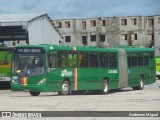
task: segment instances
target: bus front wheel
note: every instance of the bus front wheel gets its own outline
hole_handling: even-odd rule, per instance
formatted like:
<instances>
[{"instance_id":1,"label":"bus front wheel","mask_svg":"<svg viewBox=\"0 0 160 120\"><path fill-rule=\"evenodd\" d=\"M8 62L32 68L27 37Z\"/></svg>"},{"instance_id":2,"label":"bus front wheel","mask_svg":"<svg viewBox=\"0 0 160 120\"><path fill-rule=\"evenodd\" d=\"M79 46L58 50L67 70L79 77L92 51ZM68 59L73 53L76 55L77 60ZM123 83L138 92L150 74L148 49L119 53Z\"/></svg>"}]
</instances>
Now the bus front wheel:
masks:
<instances>
[{"instance_id":1,"label":"bus front wheel","mask_svg":"<svg viewBox=\"0 0 160 120\"><path fill-rule=\"evenodd\" d=\"M109 92L109 85L107 80L103 80L102 85L102 94L108 94Z\"/></svg>"},{"instance_id":2,"label":"bus front wheel","mask_svg":"<svg viewBox=\"0 0 160 120\"><path fill-rule=\"evenodd\" d=\"M28 92L33 96L38 96L40 93L41 92Z\"/></svg>"},{"instance_id":3,"label":"bus front wheel","mask_svg":"<svg viewBox=\"0 0 160 120\"><path fill-rule=\"evenodd\" d=\"M66 80L62 83L61 90L61 91L57 93L60 95L69 95L70 93L70 85L68 81Z\"/></svg>"}]
</instances>

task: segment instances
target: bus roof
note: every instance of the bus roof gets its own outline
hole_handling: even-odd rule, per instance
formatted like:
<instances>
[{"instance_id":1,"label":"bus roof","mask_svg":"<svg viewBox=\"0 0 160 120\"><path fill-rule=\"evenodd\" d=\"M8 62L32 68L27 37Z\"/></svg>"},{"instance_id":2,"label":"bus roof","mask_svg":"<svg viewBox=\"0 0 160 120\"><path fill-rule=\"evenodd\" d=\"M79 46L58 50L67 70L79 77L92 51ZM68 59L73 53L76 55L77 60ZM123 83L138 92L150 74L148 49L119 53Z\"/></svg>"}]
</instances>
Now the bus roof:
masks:
<instances>
[{"instance_id":1,"label":"bus roof","mask_svg":"<svg viewBox=\"0 0 160 120\"><path fill-rule=\"evenodd\" d=\"M149 51L154 51L154 48L150 48L138 46L117 46L112 48L119 48L120 50L120 48L124 49L128 52L136 52Z\"/></svg>"},{"instance_id":2,"label":"bus roof","mask_svg":"<svg viewBox=\"0 0 160 120\"><path fill-rule=\"evenodd\" d=\"M104 52L108 52L106 51L111 52L118 52L117 48L102 48L87 46L75 46L77 47L69 46L62 46L47 44L42 44L38 45L20 45L15 48L23 47L27 48L25 47L41 47L46 49L47 50L58 50L73 51L93 51Z\"/></svg>"},{"instance_id":3,"label":"bus roof","mask_svg":"<svg viewBox=\"0 0 160 120\"><path fill-rule=\"evenodd\" d=\"M74 51L90 51L105 52L118 52L118 49L124 49L128 52L135 52L150 51L154 51L154 48L136 47L138 46L118 46L114 47L102 48L87 46L75 46L77 47L69 46L62 46L47 44L42 44L38 45L23 45L17 46L17 48L20 47L40 47L44 48L48 51L49 50L59 50Z\"/></svg>"}]
</instances>

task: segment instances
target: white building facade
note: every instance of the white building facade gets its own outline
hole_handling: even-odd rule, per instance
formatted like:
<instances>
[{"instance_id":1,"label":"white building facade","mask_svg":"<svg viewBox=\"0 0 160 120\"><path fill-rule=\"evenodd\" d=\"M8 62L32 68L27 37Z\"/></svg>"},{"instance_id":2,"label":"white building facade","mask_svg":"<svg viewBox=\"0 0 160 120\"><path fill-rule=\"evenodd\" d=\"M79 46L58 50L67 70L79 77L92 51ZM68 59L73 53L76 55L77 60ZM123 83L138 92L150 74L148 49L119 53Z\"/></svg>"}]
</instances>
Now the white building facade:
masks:
<instances>
[{"instance_id":1,"label":"white building facade","mask_svg":"<svg viewBox=\"0 0 160 120\"><path fill-rule=\"evenodd\" d=\"M62 41L62 36L54 25L51 20L47 14L0 14L0 42L6 42L6 41L10 42L10 46L14 46L17 44L52 44L59 45L59 41Z\"/></svg>"}]
</instances>

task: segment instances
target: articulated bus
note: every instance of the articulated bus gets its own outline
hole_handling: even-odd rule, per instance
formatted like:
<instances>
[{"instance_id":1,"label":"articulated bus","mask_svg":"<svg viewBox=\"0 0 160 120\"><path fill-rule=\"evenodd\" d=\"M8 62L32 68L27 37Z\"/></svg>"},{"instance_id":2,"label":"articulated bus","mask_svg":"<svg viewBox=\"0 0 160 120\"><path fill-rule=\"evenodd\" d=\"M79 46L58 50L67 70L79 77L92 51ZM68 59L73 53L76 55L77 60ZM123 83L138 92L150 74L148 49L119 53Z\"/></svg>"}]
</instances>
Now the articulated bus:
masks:
<instances>
[{"instance_id":1,"label":"articulated bus","mask_svg":"<svg viewBox=\"0 0 160 120\"><path fill-rule=\"evenodd\" d=\"M156 74L155 64L154 49L152 48L131 47L123 46L112 48L81 47L80 46L74 47L67 46L45 45L29 45L27 46L22 46L16 47L13 51L11 86L11 91L27 91L33 96L38 96L42 92L58 92L59 95L66 95L77 92L82 91L90 91L88 90L97 91L101 91L102 94L107 94L112 89L118 89L128 87L130 87L136 90L142 90L145 84L147 85L156 82Z\"/></svg>"},{"instance_id":2,"label":"articulated bus","mask_svg":"<svg viewBox=\"0 0 160 120\"><path fill-rule=\"evenodd\" d=\"M13 48L0 48L0 83L3 82L10 82L11 78L10 79L11 73L11 66L12 54Z\"/></svg>"},{"instance_id":3,"label":"articulated bus","mask_svg":"<svg viewBox=\"0 0 160 120\"><path fill-rule=\"evenodd\" d=\"M155 58L156 60L155 59L156 63L156 75L158 78L159 80L160 78L160 56L158 56Z\"/></svg>"}]
</instances>

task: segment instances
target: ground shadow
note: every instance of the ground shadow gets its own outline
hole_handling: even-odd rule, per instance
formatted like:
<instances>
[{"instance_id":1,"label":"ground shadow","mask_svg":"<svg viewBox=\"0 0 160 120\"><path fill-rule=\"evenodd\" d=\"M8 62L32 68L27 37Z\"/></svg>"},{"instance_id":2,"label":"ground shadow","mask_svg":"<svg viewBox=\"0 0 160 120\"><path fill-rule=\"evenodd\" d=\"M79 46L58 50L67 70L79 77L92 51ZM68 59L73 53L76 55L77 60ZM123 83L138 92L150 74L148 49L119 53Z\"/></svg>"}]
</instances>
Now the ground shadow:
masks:
<instances>
[{"instance_id":1,"label":"ground shadow","mask_svg":"<svg viewBox=\"0 0 160 120\"><path fill-rule=\"evenodd\" d=\"M6 82L0 82L0 90L9 90L10 88L10 83Z\"/></svg>"},{"instance_id":2,"label":"ground shadow","mask_svg":"<svg viewBox=\"0 0 160 120\"><path fill-rule=\"evenodd\" d=\"M72 93L69 95L65 95L68 96L78 96L76 95L81 96L86 95L84 96L89 95L105 95L103 94L99 91L82 91L84 92L79 91L77 92ZM53 95L50 91L51 94L50 95L48 94L45 95L45 93L43 94L38 95L40 96L32 96L28 93L30 92L26 92L26 94L24 95L10 96L8 97L46 97L50 96L51 97L52 96L57 97L66 96L64 95L59 95L58 93L56 94L53 93ZM134 91L131 89L127 89L123 90L119 89L117 90L110 90L109 94L107 95L111 94L115 94L121 92Z\"/></svg>"}]
</instances>

